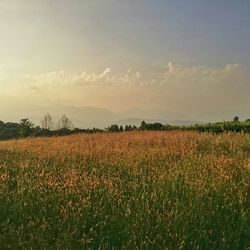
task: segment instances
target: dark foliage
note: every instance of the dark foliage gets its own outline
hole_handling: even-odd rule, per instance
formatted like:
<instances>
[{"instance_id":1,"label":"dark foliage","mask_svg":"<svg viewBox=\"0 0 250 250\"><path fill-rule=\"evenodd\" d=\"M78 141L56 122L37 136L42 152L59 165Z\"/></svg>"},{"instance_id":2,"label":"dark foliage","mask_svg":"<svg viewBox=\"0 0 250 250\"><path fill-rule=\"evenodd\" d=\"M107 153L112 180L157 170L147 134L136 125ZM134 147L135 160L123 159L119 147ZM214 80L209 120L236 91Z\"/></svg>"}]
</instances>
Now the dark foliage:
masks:
<instances>
[{"instance_id":1,"label":"dark foliage","mask_svg":"<svg viewBox=\"0 0 250 250\"><path fill-rule=\"evenodd\" d=\"M21 120L20 123L13 123L9 122L5 123L2 121L0 121L0 140L6 140L22 138L29 137L40 137L45 136L43 137L59 136L75 134L82 133L92 133L103 132L103 130L95 128L91 129L81 129L77 128L71 129L67 128L63 128L55 130L51 130L42 128L38 126L36 126L26 118Z\"/></svg>"},{"instance_id":2,"label":"dark foliage","mask_svg":"<svg viewBox=\"0 0 250 250\"><path fill-rule=\"evenodd\" d=\"M119 126L116 124L111 125L105 130L100 129L96 128L90 129L85 129L73 128L73 126L63 126L56 130L52 130L35 126L28 118L21 119L20 123L15 123L9 122L5 123L2 121L0 121L0 140L5 140L22 138L29 137L38 137L45 136L43 137L60 136L69 135L73 134L84 133L111 132L136 131L136 130L145 131L162 131L181 130L185 130L201 132L207 132L216 134L221 133L229 132L242 133L250 133L250 119L248 119L244 122L239 121L239 117L235 117L232 121L222 122L203 124L202 125L198 124L191 126L173 126L168 124L164 125L160 123L146 123L144 120L139 127L133 125ZM72 124L70 120L67 124Z\"/></svg>"}]
</instances>

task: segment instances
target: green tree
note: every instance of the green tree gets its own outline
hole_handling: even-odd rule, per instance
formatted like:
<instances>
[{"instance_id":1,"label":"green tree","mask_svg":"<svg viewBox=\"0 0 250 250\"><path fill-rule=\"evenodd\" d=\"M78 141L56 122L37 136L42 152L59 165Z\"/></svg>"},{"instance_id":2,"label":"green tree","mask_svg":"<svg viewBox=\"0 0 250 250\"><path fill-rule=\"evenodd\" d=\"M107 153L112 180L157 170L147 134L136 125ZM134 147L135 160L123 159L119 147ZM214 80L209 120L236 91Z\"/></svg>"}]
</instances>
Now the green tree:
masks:
<instances>
[{"instance_id":1,"label":"green tree","mask_svg":"<svg viewBox=\"0 0 250 250\"><path fill-rule=\"evenodd\" d=\"M137 130L137 126L133 125L132 129L135 130Z\"/></svg>"},{"instance_id":2,"label":"green tree","mask_svg":"<svg viewBox=\"0 0 250 250\"><path fill-rule=\"evenodd\" d=\"M19 133L20 137L22 137L23 138L31 135L33 131L34 125L28 118L24 118L20 120L20 128Z\"/></svg>"},{"instance_id":3,"label":"green tree","mask_svg":"<svg viewBox=\"0 0 250 250\"><path fill-rule=\"evenodd\" d=\"M144 121L142 121L140 128L142 130L147 130L147 123Z\"/></svg>"},{"instance_id":4,"label":"green tree","mask_svg":"<svg viewBox=\"0 0 250 250\"><path fill-rule=\"evenodd\" d=\"M237 116L235 116L233 120L233 122L239 122L239 117Z\"/></svg>"},{"instance_id":5,"label":"green tree","mask_svg":"<svg viewBox=\"0 0 250 250\"><path fill-rule=\"evenodd\" d=\"M126 125L125 127L125 131L132 131L133 129L132 125Z\"/></svg>"},{"instance_id":6,"label":"green tree","mask_svg":"<svg viewBox=\"0 0 250 250\"><path fill-rule=\"evenodd\" d=\"M109 127L106 129L110 132L119 132L119 126L116 124L114 124Z\"/></svg>"}]
</instances>

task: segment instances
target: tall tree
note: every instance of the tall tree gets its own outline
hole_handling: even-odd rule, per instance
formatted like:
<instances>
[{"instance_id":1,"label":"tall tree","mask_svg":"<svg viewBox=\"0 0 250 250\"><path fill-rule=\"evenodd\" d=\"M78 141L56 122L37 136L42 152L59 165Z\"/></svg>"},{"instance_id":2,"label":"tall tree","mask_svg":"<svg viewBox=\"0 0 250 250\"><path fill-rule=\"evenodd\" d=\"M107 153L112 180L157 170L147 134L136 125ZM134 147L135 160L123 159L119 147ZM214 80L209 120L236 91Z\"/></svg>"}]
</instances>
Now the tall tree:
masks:
<instances>
[{"instance_id":1,"label":"tall tree","mask_svg":"<svg viewBox=\"0 0 250 250\"><path fill-rule=\"evenodd\" d=\"M25 119L21 119L20 122L20 130L19 132L21 138L26 137L31 135L33 131L34 125L28 118L23 118Z\"/></svg>"},{"instance_id":2,"label":"tall tree","mask_svg":"<svg viewBox=\"0 0 250 250\"><path fill-rule=\"evenodd\" d=\"M235 116L233 120L233 122L239 122L239 117L237 116Z\"/></svg>"},{"instance_id":3,"label":"tall tree","mask_svg":"<svg viewBox=\"0 0 250 250\"><path fill-rule=\"evenodd\" d=\"M65 115L64 115L59 119L58 124L58 129L64 129L73 130L74 128L74 126L71 120Z\"/></svg>"},{"instance_id":4,"label":"tall tree","mask_svg":"<svg viewBox=\"0 0 250 250\"><path fill-rule=\"evenodd\" d=\"M116 124L114 124L110 126L107 128L107 131L112 132L119 132L119 126Z\"/></svg>"},{"instance_id":5,"label":"tall tree","mask_svg":"<svg viewBox=\"0 0 250 250\"><path fill-rule=\"evenodd\" d=\"M147 130L147 123L144 121L142 121L141 124L140 129L143 130Z\"/></svg>"},{"instance_id":6,"label":"tall tree","mask_svg":"<svg viewBox=\"0 0 250 250\"><path fill-rule=\"evenodd\" d=\"M50 113L46 113L41 122L41 125L43 129L52 130L53 128L54 123L53 120L52 115L51 117Z\"/></svg>"}]
</instances>

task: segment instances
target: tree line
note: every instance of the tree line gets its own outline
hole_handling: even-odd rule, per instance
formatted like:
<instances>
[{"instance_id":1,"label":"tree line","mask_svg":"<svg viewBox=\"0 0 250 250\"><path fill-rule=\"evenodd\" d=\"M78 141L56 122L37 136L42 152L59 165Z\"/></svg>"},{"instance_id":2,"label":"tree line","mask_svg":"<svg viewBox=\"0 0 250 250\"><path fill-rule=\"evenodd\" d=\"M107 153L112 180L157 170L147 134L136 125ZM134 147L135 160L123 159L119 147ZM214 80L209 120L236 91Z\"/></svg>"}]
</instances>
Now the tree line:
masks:
<instances>
[{"instance_id":1,"label":"tree line","mask_svg":"<svg viewBox=\"0 0 250 250\"><path fill-rule=\"evenodd\" d=\"M5 123L2 121L0 121L0 140L16 139L21 138L29 137L50 136L59 136L80 133L114 132L135 131L160 131L181 130L185 130L203 132L217 133L230 132L239 132L250 133L250 118L243 122L239 120L239 117L235 116L232 121L227 121L214 123L202 124L198 124L190 126L174 126L167 124L164 125L160 123L147 123L144 121L141 122L140 126L130 125L120 126L116 124L111 125L105 129L100 129L96 128L90 129L85 129L75 128L71 120L65 115L64 115L55 123L53 118L48 112L41 121L41 125L37 126L33 123L27 118L21 119L19 123L15 123L9 122Z\"/></svg>"},{"instance_id":2,"label":"tree line","mask_svg":"<svg viewBox=\"0 0 250 250\"><path fill-rule=\"evenodd\" d=\"M50 136L59 136L85 132L86 133L91 133L102 132L102 130L94 128L92 129L83 129L75 128L71 120L65 115L64 115L55 123L51 115L48 112L41 121L41 125L37 126L27 118L21 119L19 123L10 122L6 122L0 121L0 140L5 140L23 138L29 137Z\"/></svg>"},{"instance_id":3,"label":"tree line","mask_svg":"<svg viewBox=\"0 0 250 250\"><path fill-rule=\"evenodd\" d=\"M125 127L114 124L105 129L107 130L106 131L110 132L137 131L161 131L180 130L184 130L202 132L218 133L229 132L237 132L250 133L250 119L246 119L245 121L240 121L238 116L235 116L232 121L227 121L212 123L202 124L198 124L187 126L177 126L166 124L164 125L160 123L147 123L144 121L137 127L133 125L126 125Z\"/></svg>"}]
</instances>

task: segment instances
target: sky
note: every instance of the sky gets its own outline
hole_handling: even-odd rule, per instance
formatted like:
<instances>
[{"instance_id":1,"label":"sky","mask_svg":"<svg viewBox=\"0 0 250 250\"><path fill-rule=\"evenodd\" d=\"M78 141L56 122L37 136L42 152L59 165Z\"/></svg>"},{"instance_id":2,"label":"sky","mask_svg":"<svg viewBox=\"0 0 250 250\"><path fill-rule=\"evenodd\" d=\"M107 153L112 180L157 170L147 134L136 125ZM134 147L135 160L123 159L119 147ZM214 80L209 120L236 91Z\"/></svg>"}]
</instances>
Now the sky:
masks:
<instances>
[{"instance_id":1,"label":"sky","mask_svg":"<svg viewBox=\"0 0 250 250\"><path fill-rule=\"evenodd\" d=\"M21 106L28 114L34 112L34 107L38 105L44 107L44 113L54 106L98 107L117 112L133 109L152 110L164 110L183 114L189 119L209 120L226 119L238 114L243 119L250 116L250 0L105 0L0 0L0 121L8 118L7 114L12 111L17 120Z\"/></svg>"}]
</instances>

